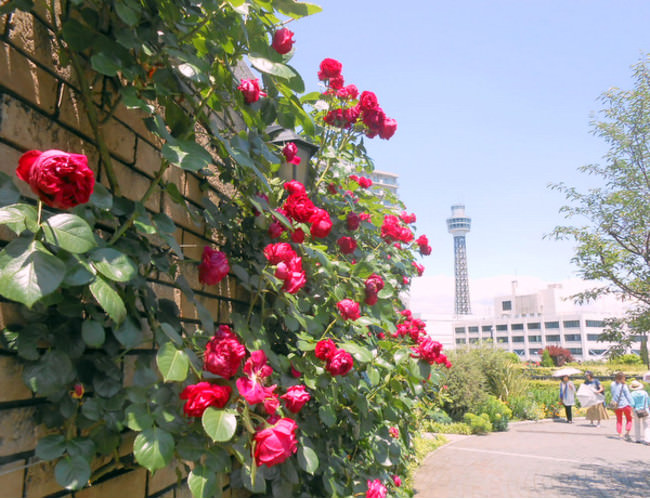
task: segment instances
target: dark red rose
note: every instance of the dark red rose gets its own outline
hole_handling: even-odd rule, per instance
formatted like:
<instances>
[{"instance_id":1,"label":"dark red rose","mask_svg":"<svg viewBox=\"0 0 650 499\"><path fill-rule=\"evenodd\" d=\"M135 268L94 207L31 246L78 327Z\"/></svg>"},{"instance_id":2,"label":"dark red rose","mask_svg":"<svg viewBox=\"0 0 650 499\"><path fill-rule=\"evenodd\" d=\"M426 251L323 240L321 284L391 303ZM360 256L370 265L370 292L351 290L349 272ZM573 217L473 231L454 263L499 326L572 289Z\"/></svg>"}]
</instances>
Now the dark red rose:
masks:
<instances>
[{"instance_id":1,"label":"dark red rose","mask_svg":"<svg viewBox=\"0 0 650 499\"><path fill-rule=\"evenodd\" d=\"M301 158L297 155L298 149L294 142L289 142L282 148L282 153L288 163L297 165L300 164Z\"/></svg>"},{"instance_id":2,"label":"dark red rose","mask_svg":"<svg viewBox=\"0 0 650 499\"><path fill-rule=\"evenodd\" d=\"M187 416L196 417L201 417L207 407L213 406L219 408L223 408L228 402L232 389L228 386L217 385L204 381L194 385L190 385L184 388L180 395L180 399L188 401L184 405L183 410Z\"/></svg>"},{"instance_id":3,"label":"dark red rose","mask_svg":"<svg viewBox=\"0 0 650 499\"><path fill-rule=\"evenodd\" d=\"M330 357L327 361L325 369L333 376L348 374L347 373L352 369L354 360L352 356L346 351L342 349L337 349Z\"/></svg>"},{"instance_id":4,"label":"dark red rose","mask_svg":"<svg viewBox=\"0 0 650 499\"><path fill-rule=\"evenodd\" d=\"M310 230L312 238L325 238L330 232L333 226L328 211L318 208L317 207L315 212L310 219L311 226Z\"/></svg>"},{"instance_id":5,"label":"dark red rose","mask_svg":"<svg viewBox=\"0 0 650 499\"><path fill-rule=\"evenodd\" d=\"M288 388L286 393L279 398L284 399L286 407L289 411L294 413L298 413L302 408L311 398L309 392L306 391L305 386L301 385L295 385Z\"/></svg>"},{"instance_id":6,"label":"dark red rose","mask_svg":"<svg viewBox=\"0 0 650 499\"><path fill-rule=\"evenodd\" d=\"M370 91L365 91L360 94L359 100L359 104L363 112L374 110L378 109L379 107L378 99L374 93Z\"/></svg>"},{"instance_id":7,"label":"dark red rose","mask_svg":"<svg viewBox=\"0 0 650 499\"><path fill-rule=\"evenodd\" d=\"M337 241L338 246L343 254L349 254L353 253L356 249L357 245L356 241L352 238L348 236L341 236Z\"/></svg>"},{"instance_id":8,"label":"dark red rose","mask_svg":"<svg viewBox=\"0 0 650 499\"><path fill-rule=\"evenodd\" d=\"M358 303L350 299L343 299L337 303L337 307L341 315L344 319L348 319L353 321L358 319L360 316L360 309Z\"/></svg>"},{"instance_id":9,"label":"dark red rose","mask_svg":"<svg viewBox=\"0 0 650 499\"><path fill-rule=\"evenodd\" d=\"M270 427L257 432L254 436L255 444L255 458L257 467L264 465L271 467L283 462L297 451L297 441L295 433L298 427L294 420L287 418L282 418Z\"/></svg>"},{"instance_id":10,"label":"dark red rose","mask_svg":"<svg viewBox=\"0 0 650 499\"><path fill-rule=\"evenodd\" d=\"M297 193L288 195L288 197L283 206L286 211L288 216L300 223L308 223L311 217L313 216L317 209L313 203L306 194Z\"/></svg>"},{"instance_id":11,"label":"dark red rose","mask_svg":"<svg viewBox=\"0 0 650 499\"><path fill-rule=\"evenodd\" d=\"M337 348L333 340L329 339L321 340L316 344L315 351L315 355L318 359L323 360L327 360L333 355Z\"/></svg>"},{"instance_id":12,"label":"dark red rose","mask_svg":"<svg viewBox=\"0 0 650 499\"><path fill-rule=\"evenodd\" d=\"M20 158L16 173L19 178L29 184L30 188L39 198L42 202L51 207L59 209L68 209L88 201L93 191L95 182L94 174L88 166L86 155L74 154L54 149L43 152L36 150L26 152Z\"/></svg>"},{"instance_id":13,"label":"dark red rose","mask_svg":"<svg viewBox=\"0 0 650 499\"><path fill-rule=\"evenodd\" d=\"M204 368L205 370L228 379L234 376L238 370L242 360L246 354L246 349L239 341L237 337L227 325L221 325L215 334L206 346L204 357Z\"/></svg>"},{"instance_id":14,"label":"dark red rose","mask_svg":"<svg viewBox=\"0 0 650 499\"><path fill-rule=\"evenodd\" d=\"M320 66L320 70L318 74L319 81L326 80L340 76L342 68L342 64L338 61L330 58L326 58L321 62Z\"/></svg>"},{"instance_id":15,"label":"dark red rose","mask_svg":"<svg viewBox=\"0 0 650 499\"><path fill-rule=\"evenodd\" d=\"M227 275L230 270L229 264L226 254L220 251L214 250L208 246L205 246L202 254L202 260L198 267L199 275L199 283L210 285L215 285L223 279Z\"/></svg>"},{"instance_id":16,"label":"dark red rose","mask_svg":"<svg viewBox=\"0 0 650 499\"><path fill-rule=\"evenodd\" d=\"M295 34L287 28L281 28L275 32L273 38L271 46L280 54L285 54L291 51L294 41L292 38Z\"/></svg>"},{"instance_id":17,"label":"dark red rose","mask_svg":"<svg viewBox=\"0 0 650 499\"><path fill-rule=\"evenodd\" d=\"M346 226L348 230L352 231L356 231L359 227L361 219L357 214L353 212L349 212L347 215L346 220Z\"/></svg>"},{"instance_id":18,"label":"dark red rose","mask_svg":"<svg viewBox=\"0 0 650 499\"><path fill-rule=\"evenodd\" d=\"M299 243L297 244L303 243L305 238L305 234L303 230L299 228L293 231L291 235L291 240L295 243Z\"/></svg>"}]
</instances>

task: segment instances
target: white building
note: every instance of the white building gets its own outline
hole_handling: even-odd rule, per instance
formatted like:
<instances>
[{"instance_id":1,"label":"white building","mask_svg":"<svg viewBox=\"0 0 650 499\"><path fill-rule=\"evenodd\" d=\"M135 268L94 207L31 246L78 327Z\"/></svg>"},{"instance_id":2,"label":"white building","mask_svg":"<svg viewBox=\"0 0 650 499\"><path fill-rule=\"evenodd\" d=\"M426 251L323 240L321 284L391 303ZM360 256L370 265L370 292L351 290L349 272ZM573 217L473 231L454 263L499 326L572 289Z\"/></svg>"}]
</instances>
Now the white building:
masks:
<instances>
[{"instance_id":1,"label":"white building","mask_svg":"<svg viewBox=\"0 0 650 499\"><path fill-rule=\"evenodd\" d=\"M398 197L397 191L399 186L398 181L399 176L393 173L376 170L371 172L369 176L373 183L372 189L377 193L380 198L384 198L388 192L396 197ZM393 206L393 204L384 199L383 202L386 206Z\"/></svg>"},{"instance_id":2,"label":"white building","mask_svg":"<svg viewBox=\"0 0 650 499\"><path fill-rule=\"evenodd\" d=\"M457 346L480 343L489 339L499 347L517 354L523 360L541 360L540 351L549 345L556 345L568 349L575 359L580 361L603 359L611 343L597 341L603 330L605 319L614 315L609 313L582 311L577 307L561 302L559 294L560 285L549 285L547 289L531 294L516 295L516 282L514 282L511 295L499 296L494 299L494 313L492 317L460 316L453 322L454 344Z\"/></svg>"}]
</instances>

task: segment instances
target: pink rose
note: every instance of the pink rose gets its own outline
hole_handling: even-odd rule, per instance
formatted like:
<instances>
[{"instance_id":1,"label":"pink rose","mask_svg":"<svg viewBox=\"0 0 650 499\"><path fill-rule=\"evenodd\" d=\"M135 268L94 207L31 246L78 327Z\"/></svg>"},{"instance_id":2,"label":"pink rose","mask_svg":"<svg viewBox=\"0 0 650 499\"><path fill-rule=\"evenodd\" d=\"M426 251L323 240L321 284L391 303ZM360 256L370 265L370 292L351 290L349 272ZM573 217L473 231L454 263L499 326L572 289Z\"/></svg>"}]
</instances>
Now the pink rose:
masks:
<instances>
[{"instance_id":1,"label":"pink rose","mask_svg":"<svg viewBox=\"0 0 650 499\"><path fill-rule=\"evenodd\" d=\"M323 360L327 360L334 354L336 350L336 346L332 339L326 339L325 340L321 340L316 344L315 351L315 355L318 359Z\"/></svg>"},{"instance_id":2,"label":"pink rose","mask_svg":"<svg viewBox=\"0 0 650 499\"><path fill-rule=\"evenodd\" d=\"M213 249L208 246L205 246L202 254L202 260L198 267L199 275L199 283L210 285L215 285L223 279L227 275L230 270L229 263L225 253Z\"/></svg>"},{"instance_id":3,"label":"pink rose","mask_svg":"<svg viewBox=\"0 0 650 499\"><path fill-rule=\"evenodd\" d=\"M201 417L207 407L213 406L219 408L223 408L228 402L232 389L228 386L217 385L204 381L184 388L179 397L183 400L187 400L183 408L186 415L193 417Z\"/></svg>"},{"instance_id":4,"label":"pink rose","mask_svg":"<svg viewBox=\"0 0 650 499\"><path fill-rule=\"evenodd\" d=\"M389 427L389 433L391 437L395 438L399 438L400 433L398 428L396 427L391 427L393 426Z\"/></svg>"},{"instance_id":5,"label":"pink rose","mask_svg":"<svg viewBox=\"0 0 650 499\"><path fill-rule=\"evenodd\" d=\"M34 150L24 153L20 158L16 173L19 178L29 184L30 188L39 198L42 202L51 207L61 209L68 209L88 201L93 191L95 182L94 174L88 165L86 156L52 149L44 152Z\"/></svg>"},{"instance_id":6,"label":"pink rose","mask_svg":"<svg viewBox=\"0 0 650 499\"><path fill-rule=\"evenodd\" d=\"M341 236L337 241L338 246L343 254L350 254L354 252L357 247L357 243L353 238L346 236Z\"/></svg>"},{"instance_id":7,"label":"pink rose","mask_svg":"<svg viewBox=\"0 0 650 499\"><path fill-rule=\"evenodd\" d=\"M358 303L350 299L343 299L337 303L337 307L343 319L350 320L357 320L360 316L360 308Z\"/></svg>"},{"instance_id":8,"label":"pink rose","mask_svg":"<svg viewBox=\"0 0 650 499\"><path fill-rule=\"evenodd\" d=\"M227 325L221 325L215 334L206 346L204 357L204 370L208 371L228 379L234 376L238 370L242 360L246 354L246 349L239 341L237 337Z\"/></svg>"},{"instance_id":9,"label":"pink rose","mask_svg":"<svg viewBox=\"0 0 650 499\"><path fill-rule=\"evenodd\" d=\"M291 51L294 41L292 38L294 35L294 33L288 29L283 27L275 32L273 38L271 46L280 54L285 54Z\"/></svg>"},{"instance_id":10,"label":"pink rose","mask_svg":"<svg viewBox=\"0 0 650 499\"><path fill-rule=\"evenodd\" d=\"M283 462L297 451L297 441L295 433L298 427L294 420L287 418L282 418L270 427L257 432L254 436L255 444L255 458L257 466L266 465L268 468Z\"/></svg>"},{"instance_id":11,"label":"pink rose","mask_svg":"<svg viewBox=\"0 0 650 499\"><path fill-rule=\"evenodd\" d=\"M318 74L319 81L326 80L330 79L335 78L341 75L342 65L339 61L330 58L326 58L321 62L320 66L320 70Z\"/></svg>"},{"instance_id":12,"label":"pink rose","mask_svg":"<svg viewBox=\"0 0 650 499\"><path fill-rule=\"evenodd\" d=\"M310 230L312 238L324 238L328 236L333 226L331 221L329 213L325 210L318 208L316 210L308 222L312 224Z\"/></svg>"},{"instance_id":13,"label":"pink rose","mask_svg":"<svg viewBox=\"0 0 650 499\"><path fill-rule=\"evenodd\" d=\"M368 480L367 483L368 489L366 493L366 498L385 498L387 493L387 488L383 485L379 479L376 479L372 481Z\"/></svg>"},{"instance_id":14,"label":"pink rose","mask_svg":"<svg viewBox=\"0 0 650 499\"><path fill-rule=\"evenodd\" d=\"M302 408L311 398L309 392L308 393L303 385L295 385L288 388L286 393L279 398L283 399L288 410L293 413L298 413Z\"/></svg>"},{"instance_id":15,"label":"pink rose","mask_svg":"<svg viewBox=\"0 0 650 499\"><path fill-rule=\"evenodd\" d=\"M337 349L328 359L326 363L326 369L332 376L343 375L347 374L352 369L354 360L352 356L346 351L342 349Z\"/></svg>"},{"instance_id":16,"label":"pink rose","mask_svg":"<svg viewBox=\"0 0 650 499\"><path fill-rule=\"evenodd\" d=\"M260 90L258 79L254 78L255 79L243 79L237 89L241 91L245 101L248 104L258 101L261 96L267 96L267 94Z\"/></svg>"},{"instance_id":17,"label":"pink rose","mask_svg":"<svg viewBox=\"0 0 650 499\"><path fill-rule=\"evenodd\" d=\"M288 163L297 165L300 164L301 158L297 155L298 149L294 142L289 142L282 148L282 153Z\"/></svg>"}]
</instances>

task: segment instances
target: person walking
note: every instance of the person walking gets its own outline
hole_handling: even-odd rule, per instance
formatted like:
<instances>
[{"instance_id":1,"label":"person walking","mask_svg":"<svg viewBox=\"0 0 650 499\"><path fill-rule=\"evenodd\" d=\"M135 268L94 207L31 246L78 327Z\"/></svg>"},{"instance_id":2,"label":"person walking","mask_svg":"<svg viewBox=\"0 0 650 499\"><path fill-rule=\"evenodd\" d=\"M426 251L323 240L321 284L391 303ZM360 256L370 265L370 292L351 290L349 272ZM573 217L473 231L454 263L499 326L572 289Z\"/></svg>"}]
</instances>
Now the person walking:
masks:
<instances>
[{"instance_id":1,"label":"person walking","mask_svg":"<svg viewBox=\"0 0 650 499\"><path fill-rule=\"evenodd\" d=\"M615 380L611 385L610 390L612 403L615 404L614 409L616 417L616 429L620 438L623 438L623 415L626 420L625 429L625 440L631 440L630 435L630 431L632 427L632 409L633 401L628 387L626 383L626 379L625 374L619 371L615 376Z\"/></svg>"},{"instance_id":2,"label":"person walking","mask_svg":"<svg viewBox=\"0 0 650 499\"><path fill-rule=\"evenodd\" d=\"M561 378L560 389L560 400L564 406L566 415L567 423L572 424L572 407L575 403L575 396L576 390L575 386L572 381L569 380L569 376L566 375Z\"/></svg>"},{"instance_id":3,"label":"person walking","mask_svg":"<svg viewBox=\"0 0 650 499\"><path fill-rule=\"evenodd\" d=\"M644 388L644 385L640 382L634 379L630 384L631 397L633 401L634 417L635 439L636 443L643 443L650 446L650 430L648 427L648 416L650 413L650 398Z\"/></svg>"},{"instance_id":4,"label":"person walking","mask_svg":"<svg viewBox=\"0 0 650 499\"><path fill-rule=\"evenodd\" d=\"M586 419L590 421L591 425L594 425L594 421L596 421L595 427L600 427L601 420L606 420L610 418L603 403L598 403L587 408L586 415ZM591 387L596 394L604 394L604 388L598 379L594 378L592 371L586 371L585 373L586 379L584 384Z\"/></svg>"}]
</instances>

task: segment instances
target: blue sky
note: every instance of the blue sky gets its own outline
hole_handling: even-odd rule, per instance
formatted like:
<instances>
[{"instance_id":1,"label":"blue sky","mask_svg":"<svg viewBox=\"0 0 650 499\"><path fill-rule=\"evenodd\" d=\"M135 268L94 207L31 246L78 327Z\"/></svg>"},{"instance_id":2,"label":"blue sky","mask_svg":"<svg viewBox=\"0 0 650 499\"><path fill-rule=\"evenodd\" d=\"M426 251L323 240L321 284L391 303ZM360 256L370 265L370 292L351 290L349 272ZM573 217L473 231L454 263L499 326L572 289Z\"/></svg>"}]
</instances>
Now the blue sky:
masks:
<instances>
[{"instance_id":1,"label":"blue sky","mask_svg":"<svg viewBox=\"0 0 650 499\"><path fill-rule=\"evenodd\" d=\"M417 0L402 3L382 0L322 0L323 12L291 23L288 27L295 32L296 51L291 63L302 75L309 91L318 89L316 75L320 61L327 56L341 61L346 82L376 93L385 112L398 121L397 133L389 142L375 138L366 143L377 169L395 172L400 175L400 197L417 217L417 234L427 234L434 252L423 260L426 276L453 275L453 243L445 224L452 204L463 202L474 226L467 239L470 278L487 278L504 274L535 276L552 282L575 276L572 245L542 238L564 219L558 212L564 199L546 186L550 182L563 182L583 190L594 184L594 180L576 171L579 166L600 161L607 148L602 140L590 134L590 117L602 107L597 98L610 87L631 88L631 68L650 47L650 1L576 0L451 1Z\"/></svg>"}]
</instances>

